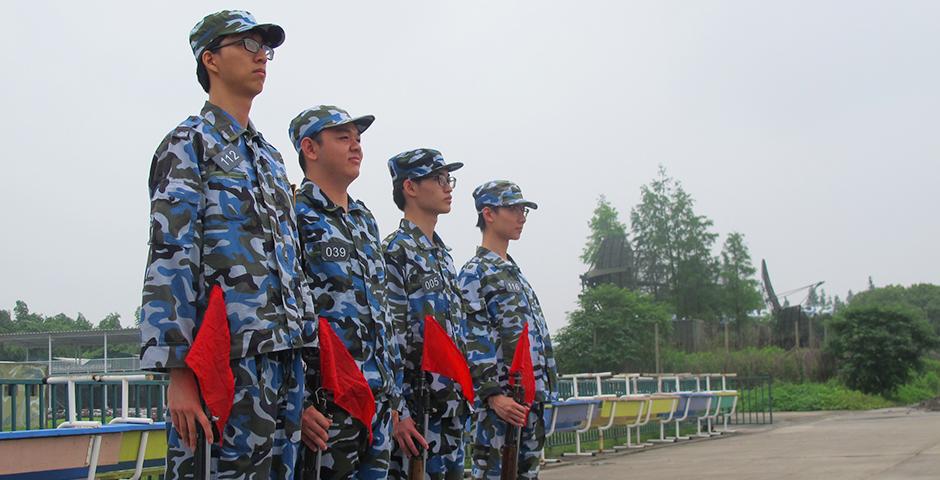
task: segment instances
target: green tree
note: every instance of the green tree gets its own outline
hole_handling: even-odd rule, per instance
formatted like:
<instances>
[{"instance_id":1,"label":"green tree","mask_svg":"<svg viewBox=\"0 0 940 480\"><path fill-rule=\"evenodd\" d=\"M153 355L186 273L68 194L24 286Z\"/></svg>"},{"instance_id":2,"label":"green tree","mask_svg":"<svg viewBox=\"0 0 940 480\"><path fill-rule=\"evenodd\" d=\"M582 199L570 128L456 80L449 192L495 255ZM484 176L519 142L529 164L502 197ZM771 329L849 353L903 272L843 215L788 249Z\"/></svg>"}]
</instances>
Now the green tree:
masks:
<instances>
[{"instance_id":1,"label":"green tree","mask_svg":"<svg viewBox=\"0 0 940 480\"><path fill-rule=\"evenodd\" d=\"M726 239L722 248L719 274L721 290L722 310L723 315L734 321L739 345L743 344L742 332L745 326L749 321L749 312L760 308L763 302L758 283L755 277L756 272L742 234L733 231Z\"/></svg>"},{"instance_id":2,"label":"green tree","mask_svg":"<svg viewBox=\"0 0 940 480\"><path fill-rule=\"evenodd\" d=\"M638 282L643 290L652 294L655 299L668 303L679 318L716 319L719 310L718 262L710 253L718 235L709 231L713 224L711 220L694 212L694 200L682 187L680 183L667 175L664 168L660 167L657 178L641 188L641 202L631 210L631 223Z\"/></svg>"},{"instance_id":3,"label":"green tree","mask_svg":"<svg viewBox=\"0 0 940 480\"><path fill-rule=\"evenodd\" d=\"M0 310L0 333L12 333L14 330L14 325L11 314L8 310Z\"/></svg>"},{"instance_id":4,"label":"green tree","mask_svg":"<svg viewBox=\"0 0 940 480\"><path fill-rule=\"evenodd\" d=\"M911 378L913 373L922 369L924 355L937 345L937 340L929 325L911 309L900 306L857 306L853 305L844 310L831 321L831 329L834 337L828 347L838 362L840 375L848 387L867 393L890 394Z\"/></svg>"},{"instance_id":5,"label":"green tree","mask_svg":"<svg viewBox=\"0 0 940 480\"><path fill-rule=\"evenodd\" d=\"M665 335L669 326L669 316L666 310L647 295L607 284L585 290L579 297L579 307L569 314L569 323L554 337L556 358L562 372L640 371L652 369L654 361L654 324L660 324L661 335Z\"/></svg>"},{"instance_id":6,"label":"green tree","mask_svg":"<svg viewBox=\"0 0 940 480\"><path fill-rule=\"evenodd\" d=\"M845 304L842 300L838 295L835 295L832 300L833 312L834 314L845 308Z\"/></svg>"},{"instance_id":7,"label":"green tree","mask_svg":"<svg viewBox=\"0 0 940 480\"><path fill-rule=\"evenodd\" d=\"M820 302L819 296L817 294L815 287L810 287L808 295L806 301L806 305L810 307L814 307L819 306Z\"/></svg>"},{"instance_id":8,"label":"green tree","mask_svg":"<svg viewBox=\"0 0 940 480\"><path fill-rule=\"evenodd\" d=\"M905 287L898 285L890 285L858 293L851 300L851 306L888 306L892 305L903 306L915 310L921 318L926 319L940 334L940 286L931 284L916 284L909 287Z\"/></svg>"},{"instance_id":9,"label":"green tree","mask_svg":"<svg viewBox=\"0 0 940 480\"><path fill-rule=\"evenodd\" d=\"M598 200L597 205L589 222L590 233L583 251L580 258L585 264L590 265L594 264L604 238L613 237L626 237L626 225L619 220L619 214L616 208L611 205L604 195L601 195Z\"/></svg>"},{"instance_id":10,"label":"green tree","mask_svg":"<svg viewBox=\"0 0 940 480\"><path fill-rule=\"evenodd\" d=\"M78 313L77 318L76 316L75 323L76 329L81 330L92 330L93 326L82 313Z\"/></svg>"},{"instance_id":11,"label":"green tree","mask_svg":"<svg viewBox=\"0 0 940 480\"><path fill-rule=\"evenodd\" d=\"M120 315L115 312L110 313L103 319L98 323L97 329L102 330L122 329L120 321Z\"/></svg>"},{"instance_id":12,"label":"green tree","mask_svg":"<svg viewBox=\"0 0 940 480\"><path fill-rule=\"evenodd\" d=\"M30 313L27 303L21 300L17 300L14 307L14 315L13 319L15 332L29 332L42 331L44 320L42 315Z\"/></svg>"}]
</instances>

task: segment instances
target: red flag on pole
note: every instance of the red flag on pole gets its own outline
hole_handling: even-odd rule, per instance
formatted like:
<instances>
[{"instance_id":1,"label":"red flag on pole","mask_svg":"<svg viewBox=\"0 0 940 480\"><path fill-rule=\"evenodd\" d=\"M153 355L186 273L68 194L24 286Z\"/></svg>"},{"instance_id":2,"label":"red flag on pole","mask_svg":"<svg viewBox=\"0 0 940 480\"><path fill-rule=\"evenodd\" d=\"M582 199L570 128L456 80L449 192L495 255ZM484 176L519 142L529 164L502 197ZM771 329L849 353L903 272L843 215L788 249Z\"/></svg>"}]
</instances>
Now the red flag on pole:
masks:
<instances>
[{"instance_id":1,"label":"red flag on pole","mask_svg":"<svg viewBox=\"0 0 940 480\"><path fill-rule=\"evenodd\" d=\"M528 334L528 324L526 324L519 338L509 372L509 382L511 386L514 385L513 373L517 371L521 373L521 382L524 389L524 400L526 404L531 405L535 397L535 383L533 366L531 358L531 349Z\"/></svg>"},{"instance_id":2,"label":"red flag on pole","mask_svg":"<svg viewBox=\"0 0 940 480\"><path fill-rule=\"evenodd\" d=\"M354 359L325 318L319 317L318 335L319 339L322 386L333 394L333 402L363 424L368 431L370 445L372 441L372 420L375 414L375 400L370 387Z\"/></svg>"},{"instance_id":3,"label":"red flag on pole","mask_svg":"<svg viewBox=\"0 0 940 480\"><path fill-rule=\"evenodd\" d=\"M215 284L210 291L209 302L195 339L186 357L185 362L196 376L204 403L213 417L217 417L216 423L219 444L221 445L224 429L234 401L234 378L229 361L231 344L230 333L223 293L219 286Z\"/></svg>"},{"instance_id":4,"label":"red flag on pole","mask_svg":"<svg viewBox=\"0 0 940 480\"><path fill-rule=\"evenodd\" d=\"M474 401L474 393L472 379L465 357L446 332L431 315L427 315L425 319L424 339L421 368L425 371L436 373L447 377L458 383L466 400L472 405Z\"/></svg>"}]
</instances>

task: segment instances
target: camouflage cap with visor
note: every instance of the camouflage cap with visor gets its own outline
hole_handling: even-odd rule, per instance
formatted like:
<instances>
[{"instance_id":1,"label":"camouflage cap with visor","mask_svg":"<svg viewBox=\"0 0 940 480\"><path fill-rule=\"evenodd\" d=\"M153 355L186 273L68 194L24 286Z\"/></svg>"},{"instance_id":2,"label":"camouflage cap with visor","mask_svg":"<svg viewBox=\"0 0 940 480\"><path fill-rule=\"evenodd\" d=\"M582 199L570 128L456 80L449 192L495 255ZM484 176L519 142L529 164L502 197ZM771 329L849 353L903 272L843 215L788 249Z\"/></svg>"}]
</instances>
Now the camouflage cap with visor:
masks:
<instances>
[{"instance_id":1,"label":"camouflage cap with visor","mask_svg":"<svg viewBox=\"0 0 940 480\"><path fill-rule=\"evenodd\" d=\"M445 163L443 156L438 150L427 148L421 148L400 153L388 160L388 165L393 185L406 179L414 179L428 176L436 171L443 170L449 172L454 171L462 167L463 163L457 162L449 163Z\"/></svg>"},{"instance_id":2,"label":"camouflage cap with visor","mask_svg":"<svg viewBox=\"0 0 940 480\"><path fill-rule=\"evenodd\" d=\"M258 31L262 36L264 43L273 49L284 43L285 33L282 27L274 24L259 24L250 12L239 10L224 10L215 13L209 14L193 27L190 33L190 44L196 60L200 61L201 54L218 38L228 35L251 31Z\"/></svg>"},{"instance_id":3,"label":"camouflage cap with visor","mask_svg":"<svg viewBox=\"0 0 940 480\"><path fill-rule=\"evenodd\" d=\"M485 183L475 188L473 192L474 201L477 212L481 212L485 206L502 207L521 205L533 209L538 209L537 204L524 198L520 187L514 183L506 180L494 180Z\"/></svg>"},{"instance_id":4,"label":"camouflage cap with visor","mask_svg":"<svg viewBox=\"0 0 940 480\"><path fill-rule=\"evenodd\" d=\"M301 141L307 137L312 137L325 129L351 123L355 124L361 134L375 121L374 115L366 115L354 118L350 116L346 110L330 105L319 105L305 110L299 114L291 121L288 132L292 143L299 154L301 150Z\"/></svg>"}]
</instances>

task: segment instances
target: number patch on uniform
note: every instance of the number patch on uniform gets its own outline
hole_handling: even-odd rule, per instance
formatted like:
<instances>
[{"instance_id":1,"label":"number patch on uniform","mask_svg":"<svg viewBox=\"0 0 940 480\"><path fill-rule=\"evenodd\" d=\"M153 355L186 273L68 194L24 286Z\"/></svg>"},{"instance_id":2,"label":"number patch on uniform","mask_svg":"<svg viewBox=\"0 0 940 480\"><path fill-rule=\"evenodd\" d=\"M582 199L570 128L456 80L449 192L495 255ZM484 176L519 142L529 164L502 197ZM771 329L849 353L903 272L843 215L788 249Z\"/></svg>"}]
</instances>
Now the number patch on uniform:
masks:
<instances>
[{"instance_id":1,"label":"number patch on uniform","mask_svg":"<svg viewBox=\"0 0 940 480\"><path fill-rule=\"evenodd\" d=\"M421 283L425 291L430 292L435 292L443 290L443 282L440 276L435 274L431 274L421 279Z\"/></svg>"},{"instance_id":2,"label":"number patch on uniform","mask_svg":"<svg viewBox=\"0 0 940 480\"><path fill-rule=\"evenodd\" d=\"M233 145L227 145L222 152L212 157L212 161L214 162L227 173L236 167L242 160L242 158L236 149Z\"/></svg>"},{"instance_id":3,"label":"number patch on uniform","mask_svg":"<svg viewBox=\"0 0 940 480\"><path fill-rule=\"evenodd\" d=\"M507 291L514 293L519 293L523 291L522 286L520 282L510 281L511 282L507 282L506 287Z\"/></svg>"},{"instance_id":4,"label":"number patch on uniform","mask_svg":"<svg viewBox=\"0 0 940 480\"><path fill-rule=\"evenodd\" d=\"M327 261L344 261L350 259L350 248L349 246L337 243L328 243L323 246L322 255L322 260Z\"/></svg>"}]
</instances>

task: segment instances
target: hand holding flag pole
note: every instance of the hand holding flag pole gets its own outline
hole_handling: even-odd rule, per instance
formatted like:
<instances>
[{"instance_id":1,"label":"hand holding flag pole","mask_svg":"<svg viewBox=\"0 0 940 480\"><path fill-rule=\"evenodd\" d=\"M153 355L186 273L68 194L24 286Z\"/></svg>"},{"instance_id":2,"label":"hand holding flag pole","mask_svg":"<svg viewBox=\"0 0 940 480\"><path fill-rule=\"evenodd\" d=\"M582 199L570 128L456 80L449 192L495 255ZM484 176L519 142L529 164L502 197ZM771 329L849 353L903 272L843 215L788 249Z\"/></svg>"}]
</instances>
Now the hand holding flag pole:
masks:
<instances>
[{"instance_id":1,"label":"hand holding flag pole","mask_svg":"<svg viewBox=\"0 0 940 480\"><path fill-rule=\"evenodd\" d=\"M195 339L186 357L185 362L197 379L200 395L207 414L212 423L212 432L205 432L200 425L196 425L197 433L197 441L195 455L197 477L209 479L211 456L209 445L209 438L216 439L222 446L224 429L234 401L234 378L230 365L230 356L231 340L223 292L217 284L211 289L207 308Z\"/></svg>"}]
</instances>

